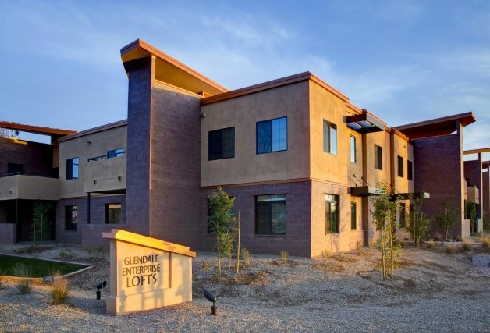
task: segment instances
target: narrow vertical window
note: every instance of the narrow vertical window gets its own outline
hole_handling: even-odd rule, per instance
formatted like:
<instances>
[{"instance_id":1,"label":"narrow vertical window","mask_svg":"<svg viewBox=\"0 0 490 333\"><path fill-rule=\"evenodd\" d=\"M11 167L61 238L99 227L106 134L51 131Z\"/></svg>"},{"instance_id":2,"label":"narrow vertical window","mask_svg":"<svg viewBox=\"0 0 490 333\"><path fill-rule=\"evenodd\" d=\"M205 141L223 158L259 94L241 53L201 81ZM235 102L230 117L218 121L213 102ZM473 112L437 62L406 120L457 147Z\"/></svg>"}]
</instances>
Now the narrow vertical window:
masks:
<instances>
[{"instance_id":1,"label":"narrow vertical window","mask_svg":"<svg viewBox=\"0 0 490 333\"><path fill-rule=\"evenodd\" d=\"M337 153L337 132L336 125L332 123L325 120L323 122L323 146L324 152L330 153L334 155L338 154Z\"/></svg>"},{"instance_id":2,"label":"narrow vertical window","mask_svg":"<svg viewBox=\"0 0 490 333\"><path fill-rule=\"evenodd\" d=\"M381 147L377 145L374 146L375 164L375 169L383 170L382 169L383 160L382 157L382 147Z\"/></svg>"},{"instance_id":3,"label":"narrow vertical window","mask_svg":"<svg viewBox=\"0 0 490 333\"><path fill-rule=\"evenodd\" d=\"M357 144L356 139L355 137L351 135L350 138L350 161L351 163L355 163L357 162L357 158L356 153L357 155Z\"/></svg>"},{"instance_id":4,"label":"narrow vertical window","mask_svg":"<svg viewBox=\"0 0 490 333\"><path fill-rule=\"evenodd\" d=\"M404 162L403 157L402 157L398 155L397 158L398 171L398 175L399 177L403 177L404 175Z\"/></svg>"},{"instance_id":5,"label":"narrow vertical window","mask_svg":"<svg viewBox=\"0 0 490 333\"><path fill-rule=\"evenodd\" d=\"M325 234L332 233L339 233L339 195L326 194L325 197Z\"/></svg>"},{"instance_id":6,"label":"narrow vertical window","mask_svg":"<svg viewBox=\"0 0 490 333\"><path fill-rule=\"evenodd\" d=\"M74 158L66 160L66 179L69 180L74 179L78 179L79 177L79 158L77 157Z\"/></svg>"},{"instance_id":7,"label":"narrow vertical window","mask_svg":"<svg viewBox=\"0 0 490 333\"><path fill-rule=\"evenodd\" d=\"M351 202L351 230L357 230L357 203L355 202Z\"/></svg>"},{"instance_id":8,"label":"narrow vertical window","mask_svg":"<svg viewBox=\"0 0 490 333\"><path fill-rule=\"evenodd\" d=\"M407 160L407 179L409 180L413 180L413 163L411 161Z\"/></svg>"},{"instance_id":9,"label":"narrow vertical window","mask_svg":"<svg viewBox=\"0 0 490 333\"><path fill-rule=\"evenodd\" d=\"M68 230L76 231L77 230L78 216L78 210L76 205L71 205L69 206L65 206L65 229Z\"/></svg>"}]
</instances>

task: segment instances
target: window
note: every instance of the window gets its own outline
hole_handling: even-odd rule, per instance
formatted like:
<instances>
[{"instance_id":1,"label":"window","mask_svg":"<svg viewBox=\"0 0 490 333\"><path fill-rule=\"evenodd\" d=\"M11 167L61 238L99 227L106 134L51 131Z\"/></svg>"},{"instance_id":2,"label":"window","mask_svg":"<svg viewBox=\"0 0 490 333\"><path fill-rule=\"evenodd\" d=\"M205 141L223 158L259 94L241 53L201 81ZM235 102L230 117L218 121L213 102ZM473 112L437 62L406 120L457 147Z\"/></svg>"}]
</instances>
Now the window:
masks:
<instances>
[{"instance_id":1,"label":"window","mask_svg":"<svg viewBox=\"0 0 490 333\"><path fill-rule=\"evenodd\" d=\"M375 169L383 170L382 169L382 162L383 164L382 157L382 147L376 145L374 146L375 148L374 154L375 156Z\"/></svg>"},{"instance_id":2,"label":"window","mask_svg":"<svg viewBox=\"0 0 490 333\"><path fill-rule=\"evenodd\" d=\"M235 127L230 127L218 130L213 130L208 132L208 161L219 159L223 159L234 158L235 146Z\"/></svg>"},{"instance_id":3,"label":"window","mask_svg":"<svg viewBox=\"0 0 490 333\"><path fill-rule=\"evenodd\" d=\"M256 207L257 217L256 234L277 234L282 235L286 234L286 195L262 195L256 197Z\"/></svg>"},{"instance_id":4,"label":"window","mask_svg":"<svg viewBox=\"0 0 490 333\"><path fill-rule=\"evenodd\" d=\"M275 119L264 121L257 122L257 145L256 149L258 154L268 153L273 152L283 151L287 150L287 117L283 117Z\"/></svg>"},{"instance_id":5,"label":"window","mask_svg":"<svg viewBox=\"0 0 490 333\"><path fill-rule=\"evenodd\" d=\"M407 179L409 180L413 180L413 163L411 161L407 160Z\"/></svg>"},{"instance_id":6,"label":"window","mask_svg":"<svg viewBox=\"0 0 490 333\"><path fill-rule=\"evenodd\" d=\"M356 230L357 228L357 203L355 202L351 202L351 230Z\"/></svg>"},{"instance_id":7,"label":"window","mask_svg":"<svg viewBox=\"0 0 490 333\"><path fill-rule=\"evenodd\" d=\"M405 203L400 203L399 206L399 227L401 228L405 228L406 226L406 208Z\"/></svg>"},{"instance_id":8,"label":"window","mask_svg":"<svg viewBox=\"0 0 490 333\"><path fill-rule=\"evenodd\" d=\"M77 156L76 158L68 159L66 161L66 179L69 180L74 179L78 179L79 175L79 159Z\"/></svg>"},{"instance_id":9,"label":"window","mask_svg":"<svg viewBox=\"0 0 490 333\"><path fill-rule=\"evenodd\" d=\"M77 206L73 205L74 206L65 206L65 229L67 230L71 230L76 231L77 229L78 214L77 213Z\"/></svg>"},{"instance_id":10,"label":"window","mask_svg":"<svg viewBox=\"0 0 490 333\"><path fill-rule=\"evenodd\" d=\"M121 222L121 211L122 205L119 203L111 203L105 205L105 223L108 224L120 224Z\"/></svg>"},{"instance_id":11,"label":"window","mask_svg":"<svg viewBox=\"0 0 490 333\"><path fill-rule=\"evenodd\" d=\"M23 173L23 166L22 164L12 163L8 163L7 168L7 174L10 175L22 175Z\"/></svg>"},{"instance_id":12,"label":"window","mask_svg":"<svg viewBox=\"0 0 490 333\"><path fill-rule=\"evenodd\" d=\"M338 154L337 153L337 150L336 125L325 120L323 122L323 146L324 152L330 153L334 155Z\"/></svg>"},{"instance_id":13,"label":"window","mask_svg":"<svg viewBox=\"0 0 490 333\"><path fill-rule=\"evenodd\" d=\"M339 195L326 194L325 197L325 233L339 233Z\"/></svg>"},{"instance_id":14,"label":"window","mask_svg":"<svg viewBox=\"0 0 490 333\"><path fill-rule=\"evenodd\" d=\"M357 151L357 144L356 139L354 136L350 136L350 162L352 163L356 163L357 161L357 155L356 157Z\"/></svg>"},{"instance_id":15,"label":"window","mask_svg":"<svg viewBox=\"0 0 490 333\"><path fill-rule=\"evenodd\" d=\"M398 175L399 177L403 177L404 175L404 164L403 157L402 157L398 155L397 157L398 169Z\"/></svg>"},{"instance_id":16,"label":"window","mask_svg":"<svg viewBox=\"0 0 490 333\"><path fill-rule=\"evenodd\" d=\"M107 158L113 158L123 156L124 152L123 148L119 148L117 149L111 150L107 152Z\"/></svg>"}]
</instances>

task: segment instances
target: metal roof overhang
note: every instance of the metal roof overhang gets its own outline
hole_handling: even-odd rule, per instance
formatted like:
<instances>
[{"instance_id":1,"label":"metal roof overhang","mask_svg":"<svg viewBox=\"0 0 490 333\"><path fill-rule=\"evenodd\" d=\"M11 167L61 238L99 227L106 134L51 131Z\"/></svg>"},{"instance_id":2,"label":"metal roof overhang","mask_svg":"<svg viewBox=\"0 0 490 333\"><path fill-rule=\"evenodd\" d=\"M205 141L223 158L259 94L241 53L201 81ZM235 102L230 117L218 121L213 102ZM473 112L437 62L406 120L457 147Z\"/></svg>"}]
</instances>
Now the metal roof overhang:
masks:
<instances>
[{"instance_id":1,"label":"metal roof overhang","mask_svg":"<svg viewBox=\"0 0 490 333\"><path fill-rule=\"evenodd\" d=\"M344 116L344 121L348 127L356 131L361 134L367 134L382 131L386 128L383 123L368 113L367 112L358 115L348 116Z\"/></svg>"}]
</instances>

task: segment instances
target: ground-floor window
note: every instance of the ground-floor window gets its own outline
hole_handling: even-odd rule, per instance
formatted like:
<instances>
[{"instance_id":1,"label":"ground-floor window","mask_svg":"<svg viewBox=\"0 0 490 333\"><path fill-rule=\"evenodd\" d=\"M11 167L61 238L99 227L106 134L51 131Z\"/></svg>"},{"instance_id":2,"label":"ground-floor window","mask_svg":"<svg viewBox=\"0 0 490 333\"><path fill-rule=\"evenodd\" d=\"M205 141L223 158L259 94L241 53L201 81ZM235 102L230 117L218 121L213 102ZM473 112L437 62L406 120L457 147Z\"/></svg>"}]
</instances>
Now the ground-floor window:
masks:
<instances>
[{"instance_id":1,"label":"ground-floor window","mask_svg":"<svg viewBox=\"0 0 490 333\"><path fill-rule=\"evenodd\" d=\"M286 234L286 195L264 195L256 196L256 210L257 214L256 223L256 234Z\"/></svg>"},{"instance_id":2,"label":"ground-floor window","mask_svg":"<svg viewBox=\"0 0 490 333\"><path fill-rule=\"evenodd\" d=\"M339 196L332 194L326 194L325 197L325 233L339 233Z\"/></svg>"},{"instance_id":3,"label":"ground-floor window","mask_svg":"<svg viewBox=\"0 0 490 333\"><path fill-rule=\"evenodd\" d=\"M105 205L105 223L108 224L120 224L121 222L121 210L122 206L121 203L110 203Z\"/></svg>"},{"instance_id":4,"label":"ground-floor window","mask_svg":"<svg viewBox=\"0 0 490 333\"><path fill-rule=\"evenodd\" d=\"M68 205L70 206L65 206L65 229L67 230L71 230L76 231L77 229L78 215L78 209L76 205Z\"/></svg>"},{"instance_id":5,"label":"ground-floor window","mask_svg":"<svg viewBox=\"0 0 490 333\"><path fill-rule=\"evenodd\" d=\"M357 203L355 202L351 202L351 230L356 230L357 228Z\"/></svg>"}]
</instances>

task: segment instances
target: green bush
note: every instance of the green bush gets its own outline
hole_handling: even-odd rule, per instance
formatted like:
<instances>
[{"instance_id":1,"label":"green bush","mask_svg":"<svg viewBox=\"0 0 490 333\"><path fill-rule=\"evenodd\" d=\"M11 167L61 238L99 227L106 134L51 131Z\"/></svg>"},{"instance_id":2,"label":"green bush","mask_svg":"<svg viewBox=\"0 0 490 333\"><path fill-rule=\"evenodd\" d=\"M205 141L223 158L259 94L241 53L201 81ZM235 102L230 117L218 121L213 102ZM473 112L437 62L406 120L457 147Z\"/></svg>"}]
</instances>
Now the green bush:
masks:
<instances>
[{"instance_id":1,"label":"green bush","mask_svg":"<svg viewBox=\"0 0 490 333\"><path fill-rule=\"evenodd\" d=\"M31 292L31 287L29 283L29 272L27 266L21 263L17 263L14 267L13 269L14 275L22 278L17 281L16 286L19 291L23 294L27 294Z\"/></svg>"}]
</instances>

